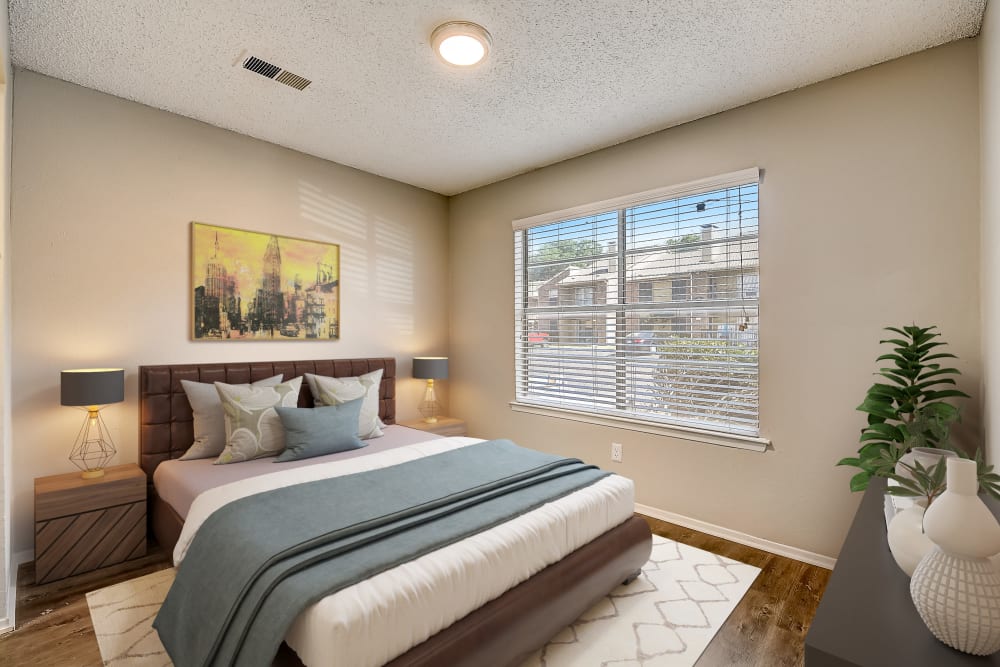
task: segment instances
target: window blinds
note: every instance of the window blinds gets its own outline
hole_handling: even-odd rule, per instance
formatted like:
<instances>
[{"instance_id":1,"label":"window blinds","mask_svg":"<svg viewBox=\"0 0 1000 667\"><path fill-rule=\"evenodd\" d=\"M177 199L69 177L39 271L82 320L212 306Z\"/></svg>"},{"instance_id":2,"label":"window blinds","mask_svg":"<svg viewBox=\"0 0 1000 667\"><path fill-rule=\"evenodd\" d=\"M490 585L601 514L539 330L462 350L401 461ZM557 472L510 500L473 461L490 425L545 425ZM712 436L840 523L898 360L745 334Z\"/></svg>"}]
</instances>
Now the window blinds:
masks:
<instances>
[{"instance_id":1,"label":"window blinds","mask_svg":"<svg viewBox=\"0 0 1000 667\"><path fill-rule=\"evenodd\" d=\"M754 169L567 212L515 222L515 324L516 400L521 403L562 408L586 414L615 416L744 436L758 436L758 331L759 327L758 172Z\"/></svg>"}]
</instances>

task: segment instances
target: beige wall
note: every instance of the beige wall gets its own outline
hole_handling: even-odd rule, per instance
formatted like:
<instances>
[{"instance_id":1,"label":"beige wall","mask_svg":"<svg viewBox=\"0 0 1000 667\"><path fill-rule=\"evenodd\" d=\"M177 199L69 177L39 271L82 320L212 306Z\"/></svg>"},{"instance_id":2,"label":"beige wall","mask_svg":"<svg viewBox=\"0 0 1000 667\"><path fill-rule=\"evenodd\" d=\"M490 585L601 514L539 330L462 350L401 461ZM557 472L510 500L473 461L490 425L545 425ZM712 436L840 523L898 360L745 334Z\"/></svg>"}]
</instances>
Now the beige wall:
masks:
<instances>
[{"instance_id":1,"label":"beige wall","mask_svg":"<svg viewBox=\"0 0 1000 667\"><path fill-rule=\"evenodd\" d=\"M982 226L981 282L982 286L982 328L984 367L984 409L987 439L991 462L1000 464L1000 424L994 415L1000 414L1000 350L996 349L997 333L1000 329L1000 10L995 3L988 3L979 39L981 150L981 204Z\"/></svg>"},{"instance_id":2,"label":"beige wall","mask_svg":"<svg viewBox=\"0 0 1000 667\"><path fill-rule=\"evenodd\" d=\"M860 497L847 491L851 470L832 465L854 451L864 416L854 410L872 379L881 326L913 322L939 325L965 374L961 387L975 396L965 411L967 436L979 437L979 159L977 44L968 39L710 117L457 196L450 203L453 412L467 419L473 435L509 437L526 445L583 457L634 478L638 502L823 555L836 555ZM513 272L511 220L752 166L764 169L760 194L761 314L761 432L773 441L773 452L757 453L514 412L506 405L513 397ZM624 463L610 463L609 443L624 443Z\"/></svg>"},{"instance_id":3,"label":"beige wall","mask_svg":"<svg viewBox=\"0 0 1000 667\"><path fill-rule=\"evenodd\" d=\"M15 601L9 594L13 581L11 543L10 499L12 474L11 467L11 408L10 391L11 333L10 264L9 260L10 226L9 206L10 201L11 116L12 94L12 76L9 53L9 30L8 7L5 3L0 8L0 94L2 98L2 109L0 113L0 316L2 320L0 327L0 541L0 630L13 625Z\"/></svg>"},{"instance_id":4,"label":"beige wall","mask_svg":"<svg viewBox=\"0 0 1000 667\"><path fill-rule=\"evenodd\" d=\"M444 197L27 71L18 71L15 84L12 201L13 325L13 514L15 551L32 547L32 478L74 469L66 459L83 414L59 405L59 370L72 367L121 366L126 369L126 402L107 408L106 418L119 449L115 464L137 460L137 366L142 364L261 359L307 359L389 355L400 360L400 375L407 379L413 354L447 354L447 201ZM341 243L342 339L336 342L215 343L190 341L189 224L191 220ZM399 382L398 407L401 418L414 418L422 387L419 381L408 379Z\"/></svg>"}]
</instances>

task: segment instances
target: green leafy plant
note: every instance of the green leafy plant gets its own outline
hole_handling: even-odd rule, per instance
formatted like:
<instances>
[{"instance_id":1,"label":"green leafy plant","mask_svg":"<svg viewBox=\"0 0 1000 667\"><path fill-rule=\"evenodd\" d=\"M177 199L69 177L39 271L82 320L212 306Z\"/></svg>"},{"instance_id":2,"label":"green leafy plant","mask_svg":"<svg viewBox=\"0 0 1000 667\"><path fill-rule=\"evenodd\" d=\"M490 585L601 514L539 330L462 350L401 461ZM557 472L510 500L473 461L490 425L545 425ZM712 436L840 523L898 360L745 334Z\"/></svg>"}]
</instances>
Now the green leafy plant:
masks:
<instances>
[{"instance_id":1,"label":"green leafy plant","mask_svg":"<svg viewBox=\"0 0 1000 667\"><path fill-rule=\"evenodd\" d=\"M911 465L905 463L901 464L911 474L904 476L894 472L896 468L894 464L883 476L895 481L898 485L888 485L885 492L890 495L921 498L925 500L925 507L929 507L935 498L945 491L946 485L946 462L944 458L937 463L929 467L924 466L917 460Z\"/></svg>"},{"instance_id":2,"label":"green leafy plant","mask_svg":"<svg viewBox=\"0 0 1000 667\"><path fill-rule=\"evenodd\" d=\"M950 387L956 384L954 377L961 373L955 368L941 366L940 360L957 358L953 354L935 350L946 343L936 340L940 335L934 326L925 328L914 326L887 327L896 337L880 340L880 344L892 344L893 351L877 357L878 362L890 362L878 370L879 380L869 388L863 402L856 409L868 414L867 425L861 432L858 456L841 459L837 464L861 468L850 480L851 491L864 491L873 475L887 476L882 463L885 452L892 458L896 449L902 446L902 453L913 447L947 447L947 435L951 425L960 419L958 408L943 399L969 397L964 392Z\"/></svg>"},{"instance_id":3,"label":"green leafy plant","mask_svg":"<svg viewBox=\"0 0 1000 667\"><path fill-rule=\"evenodd\" d=\"M910 475L901 475L897 473L900 461L908 450L905 446L893 443L889 449L882 451L874 466L877 475L896 481L896 485L887 486L886 493L890 495L920 498L926 500L926 508L946 489L946 457L927 468L918 461L911 463L902 461L901 465ZM994 473L994 466L986 464L983 449L979 448L971 458L964 450L952 446L945 440L942 448L953 452L962 458L974 460L977 466L977 475L980 491L1000 500L1000 474Z\"/></svg>"}]
</instances>

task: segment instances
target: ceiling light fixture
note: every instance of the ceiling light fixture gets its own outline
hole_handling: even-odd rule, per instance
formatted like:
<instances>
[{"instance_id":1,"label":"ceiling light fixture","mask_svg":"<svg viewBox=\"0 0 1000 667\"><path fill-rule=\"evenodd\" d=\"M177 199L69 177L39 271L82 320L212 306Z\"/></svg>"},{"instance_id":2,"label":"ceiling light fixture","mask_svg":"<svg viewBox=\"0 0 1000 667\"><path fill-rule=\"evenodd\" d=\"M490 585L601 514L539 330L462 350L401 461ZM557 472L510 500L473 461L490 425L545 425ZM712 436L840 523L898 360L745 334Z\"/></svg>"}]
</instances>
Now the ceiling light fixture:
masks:
<instances>
[{"instance_id":1,"label":"ceiling light fixture","mask_svg":"<svg viewBox=\"0 0 1000 667\"><path fill-rule=\"evenodd\" d=\"M458 67L470 67L481 63L489 54L492 44L492 39L488 31L474 23L462 21L454 21L442 24L435 28L431 35L431 46L441 59L448 64Z\"/></svg>"}]
</instances>

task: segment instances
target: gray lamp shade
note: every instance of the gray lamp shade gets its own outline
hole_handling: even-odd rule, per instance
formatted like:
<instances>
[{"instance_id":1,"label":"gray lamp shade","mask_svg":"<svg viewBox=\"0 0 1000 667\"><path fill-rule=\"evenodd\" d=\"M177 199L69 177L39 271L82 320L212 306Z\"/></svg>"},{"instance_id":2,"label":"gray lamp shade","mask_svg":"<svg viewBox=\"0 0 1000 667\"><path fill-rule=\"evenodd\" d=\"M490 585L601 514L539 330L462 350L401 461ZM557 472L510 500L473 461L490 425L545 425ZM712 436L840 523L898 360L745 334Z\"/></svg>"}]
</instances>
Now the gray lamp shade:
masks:
<instances>
[{"instance_id":1,"label":"gray lamp shade","mask_svg":"<svg viewBox=\"0 0 1000 667\"><path fill-rule=\"evenodd\" d=\"M61 371L61 405L68 406L98 406L124 401L124 369L77 369Z\"/></svg>"},{"instance_id":2,"label":"gray lamp shade","mask_svg":"<svg viewBox=\"0 0 1000 667\"><path fill-rule=\"evenodd\" d=\"M413 359L413 377L419 379L446 379L448 376L448 357L418 357Z\"/></svg>"}]
</instances>

